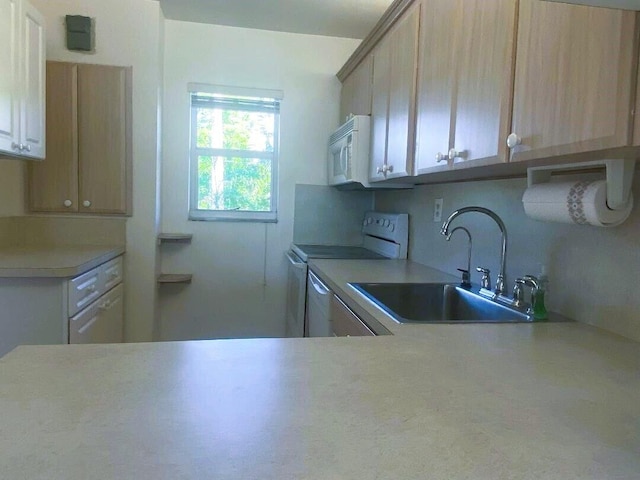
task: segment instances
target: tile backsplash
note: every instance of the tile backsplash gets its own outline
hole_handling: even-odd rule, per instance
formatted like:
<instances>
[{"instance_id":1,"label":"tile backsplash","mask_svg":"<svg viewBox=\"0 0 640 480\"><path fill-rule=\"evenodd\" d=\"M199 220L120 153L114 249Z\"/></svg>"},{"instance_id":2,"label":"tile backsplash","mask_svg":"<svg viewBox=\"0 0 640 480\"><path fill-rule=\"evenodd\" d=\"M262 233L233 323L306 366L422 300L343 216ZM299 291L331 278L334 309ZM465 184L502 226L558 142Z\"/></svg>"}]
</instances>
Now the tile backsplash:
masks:
<instances>
[{"instance_id":1,"label":"tile backsplash","mask_svg":"<svg viewBox=\"0 0 640 480\"><path fill-rule=\"evenodd\" d=\"M433 222L434 200L444 198L443 221L452 211L465 206L476 205L492 209L503 219L508 231L507 277L509 291L516 277L526 274L539 274L541 263L547 266L550 281L548 303L550 309L570 317L640 341L640 296L638 292L638 279L640 275L640 207L636 206L627 222L615 228L602 228L535 221L525 215L521 200L527 183L525 178L417 186L413 191L376 192L376 209L383 211L407 211L410 215L410 236L409 259L434 267L449 273L458 274L456 269L466 266L467 240L466 235L454 236L448 243L440 233L441 222ZM472 281L478 283L480 278L474 267L481 266L491 268L493 282L499 270L500 244L500 232L494 221L482 214L468 213L454 220L453 226L466 226L473 236ZM640 173L636 173L633 189L640 196Z\"/></svg>"},{"instance_id":2,"label":"tile backsplash","mask_svg":"<svg viewBox=\"0 0 640 480\"><path fill-rule=\"evenodd\" d=\"M342 191L330 186L311 185L297 184L295 192L294 231L293 239L294 243L305 244L324 244L357 245L362 243L361 227L365 212L373 209L373 193L369 191Z\"/></svg>"}]
</instances>

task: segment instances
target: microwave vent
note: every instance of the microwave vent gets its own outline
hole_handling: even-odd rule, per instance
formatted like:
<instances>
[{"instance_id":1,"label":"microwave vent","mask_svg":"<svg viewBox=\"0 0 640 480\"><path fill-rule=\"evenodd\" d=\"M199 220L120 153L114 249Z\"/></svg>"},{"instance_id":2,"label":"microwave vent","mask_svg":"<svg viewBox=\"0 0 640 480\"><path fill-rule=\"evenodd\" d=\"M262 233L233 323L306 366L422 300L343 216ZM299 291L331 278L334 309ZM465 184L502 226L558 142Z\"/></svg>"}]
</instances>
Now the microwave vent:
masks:
<instances>
[{"instance_id":1,"label":"microwave vent","mask_svg":"<svg viewBox=\"0 0 640 480\"><path fill-rule=\"evenodd\" d=\"M330 136L329 143L330 145L351 133L358 130L359 126L359 117L365 117L367 116L356 115L351 118L345 123L341 126Z\"/></svg>"}]
</instances>

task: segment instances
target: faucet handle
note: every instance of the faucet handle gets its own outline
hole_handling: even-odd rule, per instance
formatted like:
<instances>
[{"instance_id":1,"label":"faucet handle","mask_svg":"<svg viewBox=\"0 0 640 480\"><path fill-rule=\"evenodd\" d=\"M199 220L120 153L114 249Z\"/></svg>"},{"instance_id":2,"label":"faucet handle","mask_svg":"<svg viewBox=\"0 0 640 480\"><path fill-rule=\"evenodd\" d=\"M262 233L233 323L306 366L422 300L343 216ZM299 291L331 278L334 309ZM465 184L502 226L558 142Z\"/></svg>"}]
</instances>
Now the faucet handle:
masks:
<instances>
[{"instance_id":1,"label":"faucet handle","mask_svg":"<svg viewBox=\"0 0 640 480\"><path fill-rule=\"evenodd\" d=\"M525 280L522 278L517 278L514 285L513 294L513 300L514 306L519 307L523 307L527 304L524 299L524 292Z\"/></svg>"},{"instance_id":2,"label":"faucet handle","mask_svg":"<svg viewBox=\"0 0 640 480\"><path fill-rule=\"evenodd\" d=\"M469 271L464 269L459 268L457 269L462 275L461 287L469 287L471 286L470 277L470 273Z\"/></svg>"},{"instance_id":3,"label":"faucet handle","mask_svg":"<svg viewBox=\"0 0 640 480\"><path fill-rule=\"evenodd\" d=\"M489 269L482 267L477 267L476 270L477 272L482 273L481 284L481 288L488 290L491 290L491 286L490 271Z\"/></svg>"}]
</instances>

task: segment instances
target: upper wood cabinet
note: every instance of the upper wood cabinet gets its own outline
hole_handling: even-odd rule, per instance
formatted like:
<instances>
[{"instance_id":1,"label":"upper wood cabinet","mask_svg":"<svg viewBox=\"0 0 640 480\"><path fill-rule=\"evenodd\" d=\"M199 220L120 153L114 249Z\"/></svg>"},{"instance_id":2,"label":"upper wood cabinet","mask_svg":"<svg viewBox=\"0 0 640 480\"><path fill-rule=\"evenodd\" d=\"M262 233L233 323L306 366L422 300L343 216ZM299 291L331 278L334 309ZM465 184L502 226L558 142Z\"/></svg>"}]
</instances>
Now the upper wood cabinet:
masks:
<instances>
[{"instance_id":1,"label":"upper wood cabinet","mask_svg":"<svg viewBox=\"0 0 640 480\"><path fill-rule=\"evenodd\" d=\"M455 23L457 2L449 0L429 0L422 8L422 27L420 35L420 52L417 94L415 167L418 175L439 166L443 169L447 168L448 153L451 147L451 124L452 118L455 74L454 67L455 44L452 40L453 27Z\"/></svg>"},{"instance_id":2,"label":"upper wood cabinet","mask_svg":"<svg viewBox=\"0 0 640 480\"><path fill-rule=\"evenodd\" d=\"M513 161L529 160L561 155L568 155L627 146L631 144L632 123L637 69L637 55L636 12L526 0L520 0L512 134L509 144L514 145L511 155Z\"/></svg>"},{"instance_id":3,"label":"upper wood cabinet","mask_svg":"<svg viewBox=\"0 0 640 480\"><path fill-rule=\"evenodd\" d=\"M47 85L50 93L47 98L47 131L48 141L46 161L29 166L29 208L35 212L74 212L96 214L131 214L131 68L56 62L47 62Z\"/></svg>"},{"instance_id":4,"label":"upper wood cabinet","mask_svg":"<svg viewBox=\"0 0 640 480\"><path fill-rule=\"evenodd\" d=\"M371 115L372 87L373 59L373 55L368 55L362 61L342 83L340 110L340 124L344 123L349 115Z\"/></svg>"},{"instance_id":5,"label":"upper wood cabinet","mask_svg":"<svg viewBox=\"0 0 640 480\"><path fill-rule=\"evenodd\" d=\"M36 159L44 159L45 151L45 38L44 19L32 5L24 0L0 0L0 76L0 154Z\"/></svg>"},{"instance_id":6,"label":"upper wood cabinet","mask_svg":"<svg viewBox=\"0 0 640 480\"><path fill-rule=\"evenodd\" d=\"M456 63L453 131L451 156L455 167L466 167L505 162L509 159L505 139L510 130L512 108L514 60L516 36L517 0L458 0L458 18L456 32Z\"/></svg>"},{"instance_id":7,"label":"upper wood cabinet","mask_svg":"<svg viewBox=\"0 0 640 480\"><path fill-rule=\"evenodd\" d=\"M474 166L507 161L505 138L510 129L516 18L516 0L431 0L423 6L421 34L417 110L416 157L416 174L448 169L453 163L458 167Z\"/></svg>"},{"instance_id":8,"label":"upper wood cabinet","mask_svg":"<svg viewBox=\"0 0 640 480\"><path fill-rule=\"evenodd\" d=\"M413 173L415 122L415 103L417 72L418 42L420 23L420 11L422 2L418 1L412 4L381 41L374 51L372 97L372 127L370 180L374 182L387 179L405 177Z\"/></svg>"}]
</instances>

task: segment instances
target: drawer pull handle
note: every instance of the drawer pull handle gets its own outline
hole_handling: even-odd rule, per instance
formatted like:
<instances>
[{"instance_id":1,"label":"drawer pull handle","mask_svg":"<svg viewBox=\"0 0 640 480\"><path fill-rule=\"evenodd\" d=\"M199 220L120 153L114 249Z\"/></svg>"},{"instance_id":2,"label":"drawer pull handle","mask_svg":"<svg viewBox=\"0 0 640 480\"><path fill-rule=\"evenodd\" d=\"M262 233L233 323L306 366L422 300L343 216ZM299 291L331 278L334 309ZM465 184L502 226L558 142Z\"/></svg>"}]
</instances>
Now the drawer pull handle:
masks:
<instances>
[{"instance_id":1,"label":"drawer pull handle","mask_svg":"<svg viewBox=\"0 0 640 480\"><path fill-rule=\"evenodd\" d=\"M110 300L107 300L98 306L99 310L105 311L110 309L112 305Z\"/></svg>"}]
</instances>

